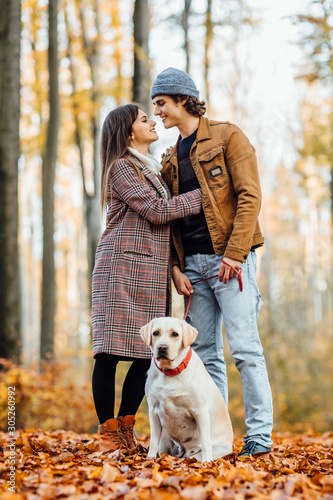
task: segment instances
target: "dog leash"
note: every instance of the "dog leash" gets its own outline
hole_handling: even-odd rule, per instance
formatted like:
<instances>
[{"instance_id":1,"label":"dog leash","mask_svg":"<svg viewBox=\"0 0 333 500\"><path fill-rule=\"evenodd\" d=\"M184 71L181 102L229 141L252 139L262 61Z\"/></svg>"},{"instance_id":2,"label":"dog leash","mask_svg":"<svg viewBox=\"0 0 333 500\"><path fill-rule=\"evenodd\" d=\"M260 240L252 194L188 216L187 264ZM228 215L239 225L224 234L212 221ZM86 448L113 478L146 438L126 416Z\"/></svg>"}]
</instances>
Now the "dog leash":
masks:
<instances>
[{"instance_id":1,"label":"dog leash","mask_svg":"<svg viewBox=\"0 0 333 500\"><path fill-rule=\"evenodd\" d=\"M234 273L236 274L238 279L240 292L244 291L243 290L242 273L242 267L238 272L231 264L227 263L224 259L221 259L221 262L233 269ZM216 278L220 275L215 275L207 278L203 278L196 280L191 283L193 285L199 282L206 281L215 278ZM193 294L194 293L192 293L189 298L188 304L185 312L183 320L185 321L189 310Z\"/></svg>"}]
</instances>

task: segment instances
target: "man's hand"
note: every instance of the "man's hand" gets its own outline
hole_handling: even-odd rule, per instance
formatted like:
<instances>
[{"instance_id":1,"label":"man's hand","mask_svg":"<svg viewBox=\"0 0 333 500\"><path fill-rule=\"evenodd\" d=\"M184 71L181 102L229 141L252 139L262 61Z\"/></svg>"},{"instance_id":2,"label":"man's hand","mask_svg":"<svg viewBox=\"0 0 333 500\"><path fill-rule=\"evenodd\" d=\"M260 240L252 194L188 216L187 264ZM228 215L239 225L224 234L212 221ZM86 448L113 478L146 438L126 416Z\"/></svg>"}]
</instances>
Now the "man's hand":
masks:
<instances>
[{"instance_id":1,"label":"man's hand","mask_svg":"<svg viewBox=\"0 0 333 500\"><path fill-rule=\"evenodd\" d=\"M194 291L190 281L187 276L183 273L181 272L180 268L176 265L174 265L172 269L172 276L174 284L179 295L186 295L188 296L195 292Z\"/></svg>"},{"instance_id":2,"label":"man's hand","mask_svg":"<svg viewBox=\"0 0 333 500\"><path fill-rule=\"evenodd\" d=\"M220 282L227 284L229 280L233 279L234 275L234 270L223 262L221 262L218 278ZM223 258L224 261L232 266L233 266L238 272L241 267L242 262L229 258Z\"/></svg>"},{"instance_id":3,"label":"man's hand","mask_svg":"<svg viewBox=\"0 0 333 500\"><path fill-rule=\"evenodd\" d=\"M166 156L172 155L171 154L173 151L175 147L175 145L173 146L171 146L167 148L165 153L162 154L162 159L165 155Z\"/></svg>"}]
</instances>

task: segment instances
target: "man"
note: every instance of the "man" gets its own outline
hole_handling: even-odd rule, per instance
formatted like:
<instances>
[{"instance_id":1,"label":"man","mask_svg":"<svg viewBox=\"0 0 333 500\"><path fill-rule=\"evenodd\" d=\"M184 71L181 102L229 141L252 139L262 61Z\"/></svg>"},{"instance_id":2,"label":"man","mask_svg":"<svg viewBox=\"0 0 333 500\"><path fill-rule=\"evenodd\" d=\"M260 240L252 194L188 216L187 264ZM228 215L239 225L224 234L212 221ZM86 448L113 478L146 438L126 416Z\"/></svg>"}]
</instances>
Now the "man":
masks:
<instances>
[{"instance_id":1,"label":"man","mask_svg":"<svg viewBox=\"0 0 333 500\"><path fill-rule=\"evenodd\" d=\"M264 242L258 220L261 201L261 191L255 150L239 127L228 122L212 121L204 117L205 103L199 100L199 92L193 80L184 72L174 68L166 68L154 81L151 92L156 115L162 119L165 128L177 127L181 135L171 153L164 156L162 175L174 196L201 187L203 195L202 210L199 214L180 219L173 227L174 256L173 261L173 279L178 293L185 296L185 304L193 293L187 320L200 332L193 347L200 356L227 403L228 397L226 368L223 353L222 320L225 324L227 337L233 358L242 378L247 433L244 439L245 444L239 456L246 456L269 452L272 444L271 435L273 422L271 393L263 351L257 328L257 320L261 304L261 299L256 280L256 259L255 248L262 246ZM202 281L192 286L191 282L219 274L217 279ZM240 291L238 275L242 268L243 291Z\"/></svg>"}]
</instances>

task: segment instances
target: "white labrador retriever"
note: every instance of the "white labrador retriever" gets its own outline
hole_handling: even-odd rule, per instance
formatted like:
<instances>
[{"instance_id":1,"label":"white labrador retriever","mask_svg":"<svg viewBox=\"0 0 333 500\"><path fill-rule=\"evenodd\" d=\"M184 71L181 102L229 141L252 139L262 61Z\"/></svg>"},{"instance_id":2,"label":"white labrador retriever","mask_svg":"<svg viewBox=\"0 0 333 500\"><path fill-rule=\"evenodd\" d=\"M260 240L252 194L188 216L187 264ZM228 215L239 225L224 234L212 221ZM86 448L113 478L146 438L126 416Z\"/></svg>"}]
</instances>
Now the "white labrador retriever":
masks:
<instances>
[{"instance_id":1,"label":"white labrador retriever","mask_svg":"<svg viewBox=\"0 0 333 500\"><path fill-rule=\"evenodd\" d=\"M151 347L153 356L145 388L148 403L151 435L150 447L148 453L148 457L154 457L164 452L183 457L193 457L202 462L215 460L232 452L233 440L233 431L228 411L222 395L197 354L190 347L199 332L186 322L175 318L164 317L154 319L139 330L145 343Z\"/></svg>"}]
</instances>

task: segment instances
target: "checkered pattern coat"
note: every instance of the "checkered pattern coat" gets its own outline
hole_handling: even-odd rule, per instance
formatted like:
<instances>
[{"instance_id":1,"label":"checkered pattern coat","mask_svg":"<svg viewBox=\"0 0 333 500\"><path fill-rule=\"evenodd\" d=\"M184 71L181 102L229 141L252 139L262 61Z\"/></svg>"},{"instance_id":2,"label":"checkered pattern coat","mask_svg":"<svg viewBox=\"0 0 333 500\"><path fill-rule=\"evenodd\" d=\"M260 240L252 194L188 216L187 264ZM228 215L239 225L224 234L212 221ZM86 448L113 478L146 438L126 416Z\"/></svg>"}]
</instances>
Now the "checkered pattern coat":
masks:
<instances>
[{"instance_id":1,"label":"checkered pattern coat","mask_svg":"<svg viewBox=\"0 0 333 500\"><path fill-rule=\"evenodd\" d=\"M201 207L201 190L196 190L173 198L161 188L168 189L161 177L154 176L146 166L135 158L130 158L141 170L145 179L141 179L139 173L127 158L118 159L111 170L112 197L109 197L106 228L101 238L97 249L92 284L92 307L93 355L104 352L122 356L140 358L151 358L150 348L140 339L139 331L141 327L155 317L159 317L171 314L170 226L172 220L199 212Z\"/></svg>"}]
</instances>

